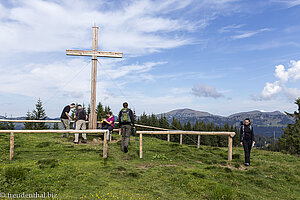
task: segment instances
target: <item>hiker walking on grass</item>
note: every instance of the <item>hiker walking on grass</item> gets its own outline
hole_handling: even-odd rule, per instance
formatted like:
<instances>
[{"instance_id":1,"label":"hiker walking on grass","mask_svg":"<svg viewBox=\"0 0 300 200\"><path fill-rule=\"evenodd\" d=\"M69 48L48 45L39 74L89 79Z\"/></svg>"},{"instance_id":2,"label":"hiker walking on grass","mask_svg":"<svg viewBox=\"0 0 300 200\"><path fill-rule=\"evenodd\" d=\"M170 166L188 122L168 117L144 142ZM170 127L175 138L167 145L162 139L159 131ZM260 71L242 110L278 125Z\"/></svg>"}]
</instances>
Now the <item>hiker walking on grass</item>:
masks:
<instances>
[{"instance_id":1,"label":"hiker walking on grass","mask_svg":"<svg viewBox=\"0 0 300 200\"><path fill-rule=\"evenodd\" d=\"M72 120L70 116L69 115L70 110L75 107L75 103L71 103L70 105L65 106L62 112L60 117L62 124L64 130L66 130L70 129L70 121ZM69 135L68 133L64 134L63 132L62 137L68 137Z\"/></svg>"},{"instance_id":2,"label":"hiker walking on grass","mask_svg":"<svg viewBox=\"0 0 300 200\"><path fill-rule=\"evenodd\" d=\"M110 137L110 133L111 134L114 127L114 123L115 119L111 111L110 111L106 113L107 119L103 119L103 123L100 125L102 125L102 129L108 129L109 131L107 135L107 139L108 141Z\"/></svg>"},{"instance_id":3,"label":"hiker walking on grass","mask_svg":"<svg viewBox=\"0 0 300 200\"><path fill-rule=\"evenodd\" d=\"M240 129L240 144L244 147L245 157L245 165L248 166L250 165L250 153L251 149L254 145L255 143L253 127L252 126L249 118L246 118Z\"/></svg>"},{"instance_id":4,"label":"hiker walking on grass","mask_svg":"<svg viewBox=\"0 0 300 200\"><path fill-rule=\"evenodd\" d=\"M129 152L128 151L128 146L130 139L131 130L132 126L134 129L134 116L132 110L128 108L128 103L126 102L124 103L123 104L123 108L119 113L119 117L118 115L119 121L119 132L121 132L122 136L121 150L125 153Z\"/></svg>"},{"instance_id":5,"label":"hiker walking on grass","mask_svg":"<svg viewBox=\"0 0 300 200\"><path fill-rule=\"evenodd\" d=\"M75 114L76 124L76 130L86 130L86 121L88 118L86 112L82 107L80 104L79 104ZM79 133L75 133L75 138L74 143L77 144L78 144L79 140ZM86 133L82 133L82 137L84 139L80 142L85 143L87 142L87 140Z\"/></svg>"}]
</instances>

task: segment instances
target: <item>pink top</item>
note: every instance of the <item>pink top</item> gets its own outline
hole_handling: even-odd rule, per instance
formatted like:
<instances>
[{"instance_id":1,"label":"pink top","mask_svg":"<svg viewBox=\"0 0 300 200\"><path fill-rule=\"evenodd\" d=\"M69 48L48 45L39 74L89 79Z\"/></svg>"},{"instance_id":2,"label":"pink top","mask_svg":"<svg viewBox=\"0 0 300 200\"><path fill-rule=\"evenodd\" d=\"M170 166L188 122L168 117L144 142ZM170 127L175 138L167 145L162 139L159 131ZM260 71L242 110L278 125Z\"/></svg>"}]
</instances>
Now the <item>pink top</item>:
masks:
<instances>
[{"instance_id":1,"label":"pink top","mask_svg":"<svg viewBox=\"0 0 300 200\"><path fill-rule=\"evenodd\" d=\"M113 128L114 127L114 123L115 119L114 116L112 116L108 118L107 121L108 122L113 122L110 124Z\"/></svg>"}]
</instances>

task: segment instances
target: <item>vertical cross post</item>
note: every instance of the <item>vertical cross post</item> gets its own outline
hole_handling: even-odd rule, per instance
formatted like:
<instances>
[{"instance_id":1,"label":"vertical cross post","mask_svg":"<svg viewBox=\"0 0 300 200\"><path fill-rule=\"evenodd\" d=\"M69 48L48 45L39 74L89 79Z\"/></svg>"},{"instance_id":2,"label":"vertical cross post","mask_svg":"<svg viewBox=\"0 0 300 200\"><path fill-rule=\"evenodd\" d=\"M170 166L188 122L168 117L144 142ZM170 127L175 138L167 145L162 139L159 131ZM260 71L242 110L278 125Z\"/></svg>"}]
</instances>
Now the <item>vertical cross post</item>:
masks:
<instances>
[{"instance_id":1,"label":"vertical cross post","mask_svg":"<svg viewBox=\"0 0 300 200\"><path fill-rule=\"evenodd\" d=\"M91 83L91 114L90 125L89 129L96 129L97 123L96 124L97 119L96 114L96 92L97 74L97 56L93 55L92 58L92 64ZM93 27L93 37L92 49L95 54L98 50L98 27L94 26Z\"/></svg>"},{"instance_id":2,"label":"vertical cross post","mask_svg":"<svg viewBox=\"0 0 300 200\"><path fill-rule=\"evenodd\" d=\"M200 148L200 137L202 136L198 135L198 137L197 148Z\"/></svg>"}]
</instances>

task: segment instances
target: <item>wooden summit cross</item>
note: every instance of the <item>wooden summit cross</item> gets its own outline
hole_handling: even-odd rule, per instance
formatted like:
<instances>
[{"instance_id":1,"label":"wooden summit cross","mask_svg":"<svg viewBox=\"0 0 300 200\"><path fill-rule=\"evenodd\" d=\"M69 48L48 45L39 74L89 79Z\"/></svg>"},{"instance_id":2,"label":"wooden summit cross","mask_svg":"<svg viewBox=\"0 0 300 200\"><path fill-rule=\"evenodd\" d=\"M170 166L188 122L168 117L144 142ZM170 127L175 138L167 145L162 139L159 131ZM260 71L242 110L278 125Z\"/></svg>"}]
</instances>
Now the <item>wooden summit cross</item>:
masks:
<instances>
[{"instance_id":1,"label":"wooden summit cross","mask_svg":"<svg viewBox=\"0 0 300 200\"><path fill-rule=\"evenodd\" d=\"M81 56L91 56L92 58L92 63L91 84L91 112L89 122L89 129L96 129L97 127L96 106L96 92L97 72L97 57L105 57L122 58L122 53L106 52L98 51L98 27L94 26L93 27L93 35L92 50L66 50L66 55Z\"/></svg>"}]
</instances>

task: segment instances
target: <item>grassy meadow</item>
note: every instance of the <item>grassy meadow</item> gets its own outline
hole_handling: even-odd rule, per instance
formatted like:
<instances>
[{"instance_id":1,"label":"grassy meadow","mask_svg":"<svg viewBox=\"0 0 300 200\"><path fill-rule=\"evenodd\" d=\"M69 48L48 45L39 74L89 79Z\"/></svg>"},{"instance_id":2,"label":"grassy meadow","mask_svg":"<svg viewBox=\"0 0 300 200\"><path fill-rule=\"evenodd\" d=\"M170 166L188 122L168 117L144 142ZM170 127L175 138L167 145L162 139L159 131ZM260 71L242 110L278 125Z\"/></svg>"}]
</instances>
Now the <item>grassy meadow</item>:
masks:
<instances>
[{"instance_id":1,"label":"grassy meadow","mask_svg":"<svg viewBox=\"0 0 300 200\"><path fill-rule=\"evenodd\" d=\"M227 148L201 146L199 150L195 146L183 145L143 136L143 159L139 159L139 137L132 137L127 155L120 151L120 135L113 134L113 141L109 143L108 157L105 161L102 157L102 140L96 135L88 135L88 144L73 145L73 136L66 138L61 138L59 134L15 134L15 157L9 162L9 134L0 133L0 194L16 194L23 193L28 194L49 192L57 195L52 199L150 199L181 199L281 199L300 199L300 158L282 153L257 150L252 150L252 164L249 168L243 166L244 157L242 147L233 147L233 161L227 161Z\"/></svg>"}]
</instances>

